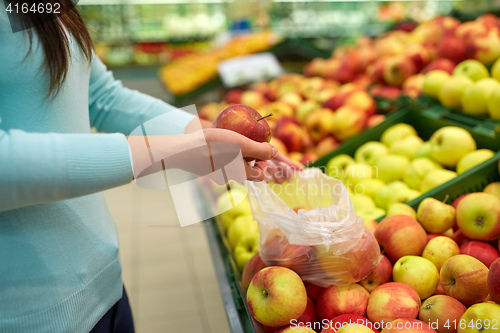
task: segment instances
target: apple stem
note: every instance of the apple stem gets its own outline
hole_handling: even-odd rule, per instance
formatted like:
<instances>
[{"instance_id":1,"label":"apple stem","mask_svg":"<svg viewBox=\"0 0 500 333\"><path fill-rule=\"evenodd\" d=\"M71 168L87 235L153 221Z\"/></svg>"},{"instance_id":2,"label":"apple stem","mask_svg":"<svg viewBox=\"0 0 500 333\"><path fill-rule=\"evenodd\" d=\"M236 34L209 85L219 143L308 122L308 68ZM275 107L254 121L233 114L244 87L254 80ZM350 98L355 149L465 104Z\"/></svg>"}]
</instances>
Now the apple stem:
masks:
<instances>
[{"instance_id":1,"label":"apple stem","mask_svg":"<svg viewBox=\"0 0 500 333\"><path fill-rule=\"evenodd\" d=\"M445 199L444 197L443 203L447 204L445 203L447 202L449 198L449 194L446 194Z\"/></svg>"},{"instance_id":2,"label":"apple stem","mask_svg":"<svg viewBox=\"0 0 500 333\"><path fill-rule=\"evenodd\" d=\"M266 290L263 290L263 295L266 296L268 295Z\"/></svg>"},{"instance_id":3,"label":"apple stem","mask_svg":"<svg viewBox=\"0 0 500 333\"><path fill-rule=\"evenodd\" d=\"M259 121L269 117L273 116L273 113L271 113L263 117L262 117L256 121L259 122Z\"/></svg>"}]
</instances>

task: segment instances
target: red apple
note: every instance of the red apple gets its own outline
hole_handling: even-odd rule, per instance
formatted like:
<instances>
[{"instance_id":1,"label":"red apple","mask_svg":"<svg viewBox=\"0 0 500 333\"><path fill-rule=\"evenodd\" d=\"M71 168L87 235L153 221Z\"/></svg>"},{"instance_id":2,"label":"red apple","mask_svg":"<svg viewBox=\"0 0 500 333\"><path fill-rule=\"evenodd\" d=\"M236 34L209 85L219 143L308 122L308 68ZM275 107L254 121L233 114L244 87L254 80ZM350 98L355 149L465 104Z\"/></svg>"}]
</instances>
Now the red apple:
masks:
<instances>
[{"instance_id":1,"label":"red apple","mask_svg":"<svg viewBox=\"0 0 500 333\"><path fill-rule=\"evenodd\" d=\"M447 295L456 299L466 306L481 302L485 299L488 294L487 280L488 268L478 260L470 256L459 254L448 259L443 265L440 272L440 283Z\"/></svg>"},{"instance_id":2,"label":"red apple","mask_svg":"<svg viewBox=\"0 0 500 333\"><path fill-rule=\"evenodd\" d=\"M372 292L376 288L382 284L390 282L392 279L392 273L393 265L385 255L381 255L381 259L378 264L374 271L373 271L364 279L360 281L360 285L364 287L368 292Z\"/></svg>"},{"instance_id":3,"label":"red apple","mask_svg":"<svg viewBox=\"0 0 500 333\"><path fill-rule=\"evenodd\" d=\"M307 115L305 120L304 125L309 134L314 142L318 142L327 137L332 133L334 124L334 119L335 115L334 112L327 108L322 108L317 110L316 110Z\"/></svg>"},{"instance_id":4,"label":"red apple","mask_svg":"<svg viewBox=\"0 0 500 333\"><path fill-rule=\"evenodd\" d=\"M308 297L314 302L316 302L319 297L321 293L325 288L319 286L315 284L307 282L304 282L304 286L305 285Z\"/></svg>"},{"instance_id":5,"label":"red apple","mask_svg":"<svg viewBox=\"0 0 500 333\"><path fill-rule=\"evenodd\" d=\"M384 70L386 65L387 59L388 58L380 58L367 67L367 73L373 83L386 84L385 80L384 79Z\"/></svg>"},{"instance_id":6,"label":"red apple","mask_svg":"<svg viewBox=\"0 0 500 333\"><path fill-rule=\"evenodd\" d=\"M432 294L433 296L438 295L446 295L446 293L441 285L442 284L438 284L438 286L434 293Z\"/></svg>"},{"instance_id":7,"label":"red apple","mask_svg":"<svg viewBox=\"0 0 500 333\"><path fill-rule=\"evenodd\" d=\"M423 302L419 312L419 319L427 323L431 323L438 333L455 333L458 329L453 325L449 324L454 321L458 322L467 308L457 300L451 297L444 295L438 295L436 296L432 296L428 298ZM448 320L448 326L446 323Z\"/></svg>"},{"instance_id":8,"label":"red apple","mask_svg":"<svg viewBox=\"0 0 500 333\"><path fill-rule=\"evenodd\" d=\"M498 304L500 304L500 259L496 259L491 265L488 274L487 280L487 284L489 292L491 299L497 303Z\"/></svg>"},{"instance_id":9,"label":"red apple","mask_svg":"<svg viewBox=\"0 0 500 333\"><path fill-rule=\"evenodd\" d=\"M464 235L463 234L461 230L456 230L452 238L457 244L457 245L461 246L470 241L470 239L469 239Z\"/></svg>"},{"instance_id":10,"label":"red apple","mask_svg":"<svg viewBox=\"0 0 500 333\"><path fill-rule=\"evenodd\" d=\"M456 210L457 208L457 207L460 201L466 197L467 196L471 194L472 193L468 193L464 194L460 196L456 199L453 201L452 205Z\"/></svg>"},{"instance_id":11,"label":"red apple","mask_svg":"<svg viewBox=\"0 0 500 333\"><path fill-rule=\"evenodd\" d=\"M494 261L499 258L499 254L497 250L491 245L487 243L479 241L470 241L460 246L460 253L462 254L469 255L477 259L482 262L485 266L489 268Z\"/></svg>"},{"instance_id":12,"label":"red apple","mask_svg":"<svg viewBox=\"0 0 500 333\"><path fill-rule=\"evenodd\" d=\"M397 319L391 322L392 323L387 323L385 327L381 332L382 333L398 332L405 333L436 333L436 331L430 327L427 323L416 319L404 319L400 318L402 319Z\"/></svg>"},{"instance_id":13,"label":"red apple","mask_svg":"<svg viewBox=\"0 0 500 333\"><path fill-rule=\"evenodd\" d=\"M443 235L439 234L428 233L427 236L427 243L432 239L438 237Z\"/></svg>"},{"instance_id":14,"label":"red apple","mask_svg":"<svg viewBox=\"0 0 500 333\"><path fill-rule=\"evenodd\" d=\"M264 325L274 327L279 327L289 324L291 320L299 318L305 311L307 304L307 296L305 288L301 279L295 272L284 267L275 266L264 268L255 275L251 282L247 292L247 301L249 310L252 316L259 322Z\"/></svg>"},{"instance_id":15,"label":"red apple","mask_svg":"<svg viewBox=\"0 0 500 333\"><path fill-rule=\"evenodd\" d=\"M426 66L422 71L423 75L431 71L436 70L442 70L449 73L451 75L455 67L455 65L451 60L443 58L441 58L433 61Z\"/></svg>"},{"instance_id":16,"label":"red apple","mask_svg":"<svg viewBox=\"0 0 500 333\"><path fill-rule=\"evenodd\" d=\"M457 64L464 60L465 60L466 51L466 47L465 43L461 40L453 36L446 36L439 42L436 53L437 58L443 58L451 60L455 64Z\"/></svg>"},{"instance_id":17,"label":"red apple","mask_svg":"<svg viewBox=\"0 0 500 333\"><path fill-rule=\"evenodd\" d=\"M347 83L353 81L356 75L356 72L351 68L345 64L341 63L341 64L332 70L327 72L325 75L325 78L332 79L340 83Z\"/></svg>"},{"instance_id":18,"label":"red apple","mask_svg":"<svg viewBox=\"0 0 500 333\"><path fill-rule=\"evenodd\" d=\"M377 106L375 100L365 91L353 91L347 95L344 104L358 108L366 112L367 117L371 117L371 116L375 115Z\"/></svg>"},{"instance_id":19,"label":"red apple","mask_svg":"<svg viewBox=\"0 0 500 333\"><path fill-rule=\"evenodd\" d=\"M366 310L370 296L370 295L363 287L358 284L351 284L349 285L335 285L328 288L322 292L316 304L317 313L318 317L321 321L328 320L343 314L355 314L366 317Z\"/></svg>"},{"instance_id":20,"label":"red apple","mask_svg":"<svg viewBox=\"0 0 500 333\"><path fill-rule=\"evenodd\" d=\"M407 57L401 56L396 56L388 59L385 65L384 72L384 81L388 84L394 86L401 86L406 79L411 76L417 73L417 70L414 63Z\"/></svg>"},{"instance_id":21,"label":"red apple","mask_svg":"<svg viewBox=\"0 0 500 333\"><path fill-rule=\"evenodd\" d=\"M260 253L262 260L269 266L279 266L286 267L296 272L300 275L310 267L313 254L314 248L310 246L298 245L290 244L284 235L270 235L262 247Z\"/></svg>"},{"instance_id":22,"label":"red apple","mask_svg":"<svg viewBox=\"0 0 500 333\"><path fill-rule=\"evenodd\" d=\"M493 63L500 55L500 40L499 29L495 27L482 32L475 33L473 38L470 38L467 42L466 57L479 60L481 62L486 65Z\"/></svg>"},{"instance_id":23,"label":"red apple","mask_svg":"<svg viewBox=\"0 0 500 333\"><path fill-rule=\"evenodd\" d=\"M400 97L401 93L401 89L397 88L397 87L378 85L374 85L370 90L370 94L375 97L383 98L388 99L397 99Z\"/></svg>"},{"instance_id":24,"label":"red apple","mask_svg":"<svg viewBox=\"0 0 500 333\"><path fill-rule=\"evenodd\" d=\"M268 124L259 113L252 108L248 106L240 104L236 104L228 107L219 113L212 125L215 128L231 130L243 135L254 141L261 142L269 142L271 139L271 131Z\"/></svg>"},{"instance_id":25,"label":"red apple","mask_svg":"<svg viewBox=\"0 0 500 333\"><path fill-rule=\"evenodd\" d=\"M385 121L386 116L382 114L376 114L368 119L366 127L369 128L376 126L384 121Z\"/></svg>"},{"instance_id":26,"label":"red apple","mask_svg":"<svg viewBox=\"0 0 500 333\"><path fill-rule=\"evenodd\" d=\"M382 220L375 231L375 236L377 240L387 256L392 262L396 262L400 258L404 256L411 255L420 256L425 248L427 241L426 233L422 226L414 219L407 215L392 215Z\"/></svg>"},{"instance_id":27,"label":"red apple","mask_svg":"<svg viewBox=\"0 0 500 333\"><path fill-rule=\"evenodd\" d=\"M224 98L227 103L232 104L240 104L243 92L241 90L237 89L232 89L227 92Z\"/></svg>"},{"instance_id":28,"label":"red apple","mask_svg":"<svg viewBox=\"0 0 500 333\"><path fill-rule=\"evenodd\" d=\"M372 292L369 301L367 311L368 319L375 323L378 323L392 321L399 318L417 318L421 304L419 295L413 288L406 284L395 282L389 282L378 287Z\"/></svg>"},{"instance_id":29,"label":"red apple","mask_svg":"<svg viewBox=\"0 0 500 333\"><path fill-rule=\"evenodd\" d=\"M413 44L408 47L405 51L405 56L414 64L415 68L415 73L419 73L424 67L430 63L431 59L431 54L427 48L419 44Z\"/></svg>"},{"instance_id":30,"label":"red apple","mask_svg":"<svg viewBox=\"0 0 500 333\"><path fill-rule=\"evenodd\" d=\"M302 128L298 122L292 117L284 117L277 121L274 136L284 143L287 148L288 152L299 152L303 150L304 144L304 132Z\"/></svg>"},{"instance_id":31,"label":"red apple","mask_svg":"<svg viewBox=\"0 0 500 333\"><path fill-rule=\"evenodd\" d=\"M323 327L322 333L336 333L339 328L346 324L354 324L363 325L371 329L375 333L379 333L379 330L375 328L372 322L366 318L355 314L343 314L332 319L327 322Z\"/></svg>"},{"instance_id":32,"label":"red apple","mask_svg":"<svg viewBox=\"0 0 500 333\"><path fill-rule=\"evenodd\" d=\"M479 192L477 193L473 193L462 199L458 204L456 212L457 225L466 237L477 240L490 241L495 239L500 236L500 198L497 197L491 194Z\"/></svg>"},{"instance_id":33,"label":"red apple","mask_svg":"<svg viewBox=\"0 0 500 333\"><path fill-rule=\"evenodd\" d=\"M335 150L338 147L339 143L334 137L330 136L323 139L317 144L316 149L316 154L319 156L324 156Z\"/></svg>"},{"instance_id":34,"label":"red apple","mask_svg":"<svg viewBox=\"0 0 500 333\"><path fill-rule=\"evenodd\" d=\"M324 102L323 101L322 107L325 108L332 109L330 110L335 111L342 106L343 106L347 95L346 93L338 93L328 99Z\"/></svg>"},{"instance_id":35,"label":"red apple","mask_svg":"<svg viewBox=\"0 0 500 333\"><path fill-rule=\"evenodd\" d=\"M367 116L364 110L348 105L344 105L338 109L334 114L333 123L333 127L332 132L336 138L342 141L346 140L360 133L365 129L367 120Z\"/></svg>"},{"instance_id":36,"label":"red apple","mask_svg":"<svg viewBox=\"0 0 500 333\"><path fill-rule=\"evenodd\" d=\"M242 274L242 288L246 291L254 275L262 269L266 267L265 263L262 260L259 254L260 253L256 253L247 263L244 268Z\"/></svg>"}]
</instances>

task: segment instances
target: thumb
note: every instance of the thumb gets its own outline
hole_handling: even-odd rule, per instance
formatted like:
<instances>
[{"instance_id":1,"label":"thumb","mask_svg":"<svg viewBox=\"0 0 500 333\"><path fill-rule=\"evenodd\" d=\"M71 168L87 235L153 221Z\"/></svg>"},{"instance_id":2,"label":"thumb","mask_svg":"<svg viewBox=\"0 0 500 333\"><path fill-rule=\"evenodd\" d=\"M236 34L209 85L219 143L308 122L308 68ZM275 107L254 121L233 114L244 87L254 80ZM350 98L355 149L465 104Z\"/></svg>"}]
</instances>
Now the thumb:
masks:
<instances>
[{"instance_id":1,"label":"thumb","mask_svg":"<svg viewBox=\"0 0 500 333\"><path fill-rule=\"evenodd\" d=\"M268 143L260 143L249 139L246 143L240 146L242 153L243 158L250 158L258 160L269 160L274 158L278 155L278 151L275 147Z\"/></svg>"}]
</instances>

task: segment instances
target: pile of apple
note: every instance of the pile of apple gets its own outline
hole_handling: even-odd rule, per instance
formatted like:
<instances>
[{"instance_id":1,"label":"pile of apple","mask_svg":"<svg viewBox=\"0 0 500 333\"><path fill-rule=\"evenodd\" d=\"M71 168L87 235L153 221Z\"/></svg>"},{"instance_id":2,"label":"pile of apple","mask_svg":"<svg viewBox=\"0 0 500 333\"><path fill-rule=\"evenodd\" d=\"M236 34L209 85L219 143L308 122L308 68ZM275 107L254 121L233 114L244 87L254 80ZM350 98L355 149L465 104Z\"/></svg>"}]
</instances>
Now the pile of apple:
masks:
<instances>
[{"instance_id":1,"label":"pile of apple","mask_svg":"<svg viewBox=\"0 0 500 333\"><path fill-rule=\"evenodd\" d=\"M360 39L357 44L343 47L336 49L330 59L315 59L305 67L304 72L307 76L319 76L332 79L342 83L351 81L358 77L367 77L370 82L374 84L369 90L372 95L385 98L397 98L403 93L415 98L423 91L423 74L433 70L441 70L451 73L457 64L467 59L474 59L486 65L490 64L500 56L500 40L499 19L491 14L486 14L473 21L463 23L452 17L440 16L428 21L422 22L412 31L391 31L373 40L366 37Z\"/></svg>"},{"instance_id":2,"label":"pile of apple","mask_svg":"<svg viewBox=\"0 0 500 333\"><path fill-rule=\"evenodd\" d=\"M488 116L493 119L500 120L500 58L495 61L491 71L491 78L489 72L484 64L476 60L466 60L458 64L451 74L442 70L435 70L431 71L425 75L423 86L423 92L428 96L438 99L442 105L452 108L461 109L464 113L475 115Z\"/></svg>"},{"instance_id":3,"label":"pile of apple","mask_svg":"<svg viewBox=\"0 0 500 333\"><path fill-rule=\"evenodd\" d=\"M376 125L384 120L385 116L381 114L376 114L376 103L366 90L370 82L364 78L342 85L337 81L316 77L310 78L297 74L285 74L280 77L269 82L257 82L250 90L244 91L233 89L228 92L223 102L206 104L200 110L199 117L212 121L224 109L229 105L241 104L246 105L256 110L263 116L273 114L266 120L272 130L273 138L271 142L278 150L292 159L305 165L334 150L340 142L350 138L360 133L365 129Z\"/></svg>"},{"instance_id":4,"label":"pile of apple","mask_svg":"<svg viewBox=\"0 0 500 333\"><path fill-rule=\"evenodd\" d=\"M469 132L462 128L449 126L437 130L427 142L423 141L411 125L404 123L400 123L389 128L382 134L380 142L374 141L367 142L359 147L354 154L354 158L345 154L341 154L334 157L327 163L325 171L327 175L342 180L349 189L356 213L366 222L377 219L385 215L399 214L400 209L405 209L401 204L412 200L492 157L494 152L487 149L476 150L476 142Z\"/></svg>"},{"instance_id":5,"label":"pile of apple","mask_svg":"<svg viewBox=\"0 0 500 333\"><path fill-rule=\"evenodd\" d=\"M242 285L247 291L247 301L252 316L262 324L266 333L317 332L327 333L376 332L403 331L408 332L461 333L496 332L500 327L500 260L498 251L500 231L500 182L489 184L482 192L463 194L450 205L433 198L426 198L420 204L416 213L410 206L405 213L384 218L375 229L375 236L384 254L376 268L359 283L322 288L304 281L291 269L278 266L266 267L258 253L252 257L243 271ZM447 234L453 228L457 230L453 233Z\"/></svg>"}]
</instances>

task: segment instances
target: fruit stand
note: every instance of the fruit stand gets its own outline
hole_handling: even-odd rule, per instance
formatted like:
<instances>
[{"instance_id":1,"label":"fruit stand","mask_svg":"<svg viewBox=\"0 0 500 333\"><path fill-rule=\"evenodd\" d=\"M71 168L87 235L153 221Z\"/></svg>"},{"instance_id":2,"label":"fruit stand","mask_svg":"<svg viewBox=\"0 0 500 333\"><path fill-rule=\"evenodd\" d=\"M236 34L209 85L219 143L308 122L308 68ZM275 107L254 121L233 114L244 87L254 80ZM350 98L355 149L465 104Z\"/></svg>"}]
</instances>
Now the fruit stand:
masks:
<instances>
[{"instance_id":1,"label":"fruit stand","mask_svg":"<svg viewBox=\"0 0 500 333\"><path fill-rule=\"evenodd\" d=\"M288 74L269 82L258 82L248 91L231 90L222 102L209 105L200 110L200 116L211 121L223 109L239 103L252 106L263 116L273 111L278 119L267 119L273 133L272 144L293 160L302 163L308 168L318 168L335 182L339 182L350 198L348 210L356 213L371 236L362 236L352 249L339 255L360 262L369 260L351 252L364 240L368 248L369 237L375 237L383 255L368 276L350 266L335 283L331 278L331 271L325 270L325 254L333 255L321 248L323 243L304 243L279 222L281 213L288 220L299 219L311 233L308 217L332 206L304 204L299 194L278 194L278 189L299 183L312 173L302 172L286 184L272 184L270 200L276 196L288 204L288 211L274 211L255 198L254 185L250 185L249 202L239 200L231 214L222 213L205 224L229 323L233 332L293 332L291 320L314 324L325 320L342 324L337 329L313 326L299 332L350 332L343 324L353 320L363 320L362 332L379 332L369 326L385 321L396 323L416 322L425 325L421 330L428 332L483 332L474 319L500 320L500 292L496 292L500 274L499 244L500 228L500 123L497 118L496 92L500 90L495 68L500 65L499 54L470 53L452 62L443 50L443 41L434 39L433 33L440 31L447 37L464 34L467 26L487 26L492 18L486 15L469 24L443 17L432 20L416 28L418 38L431 37L431 52L425 41L417 46L363 63L372 56L370 48L404 46L399 32L389 33L373 42L361 39L355 47L336 50L330 59L315 59L303 69L305 76ZM291 304L301 304L300 310L289 307L288 322L273 315L276 309L262 300L261 291L266 298L274 291L263 284L268 273L288 277L291 288L302 288L307 302L288 296ZM221 194L219 187L211 200L205 201L207 207L219 207L229 194ZM319 280L311 278L304 266L318 265L322 269ZM433 322L455 320L456 327L448 331ZM481 67L481 77L472 79L467 66ZM267 229L271 220L277 225L278 234L274 235ZM459 326L462 321L473 326L472 331ZM479 98L483 107L468 107ZM496 35L491 39L500 42L500 31L492 30ZM399 302L405 305L397 309L390 304ZM231 186L229 193L238 193L238 188ZM456 89L455 81L467 83ZM280 251L269 250L277 243ZM469 36L465 43L475 43Z\"/></svg>"}]
</instances>

